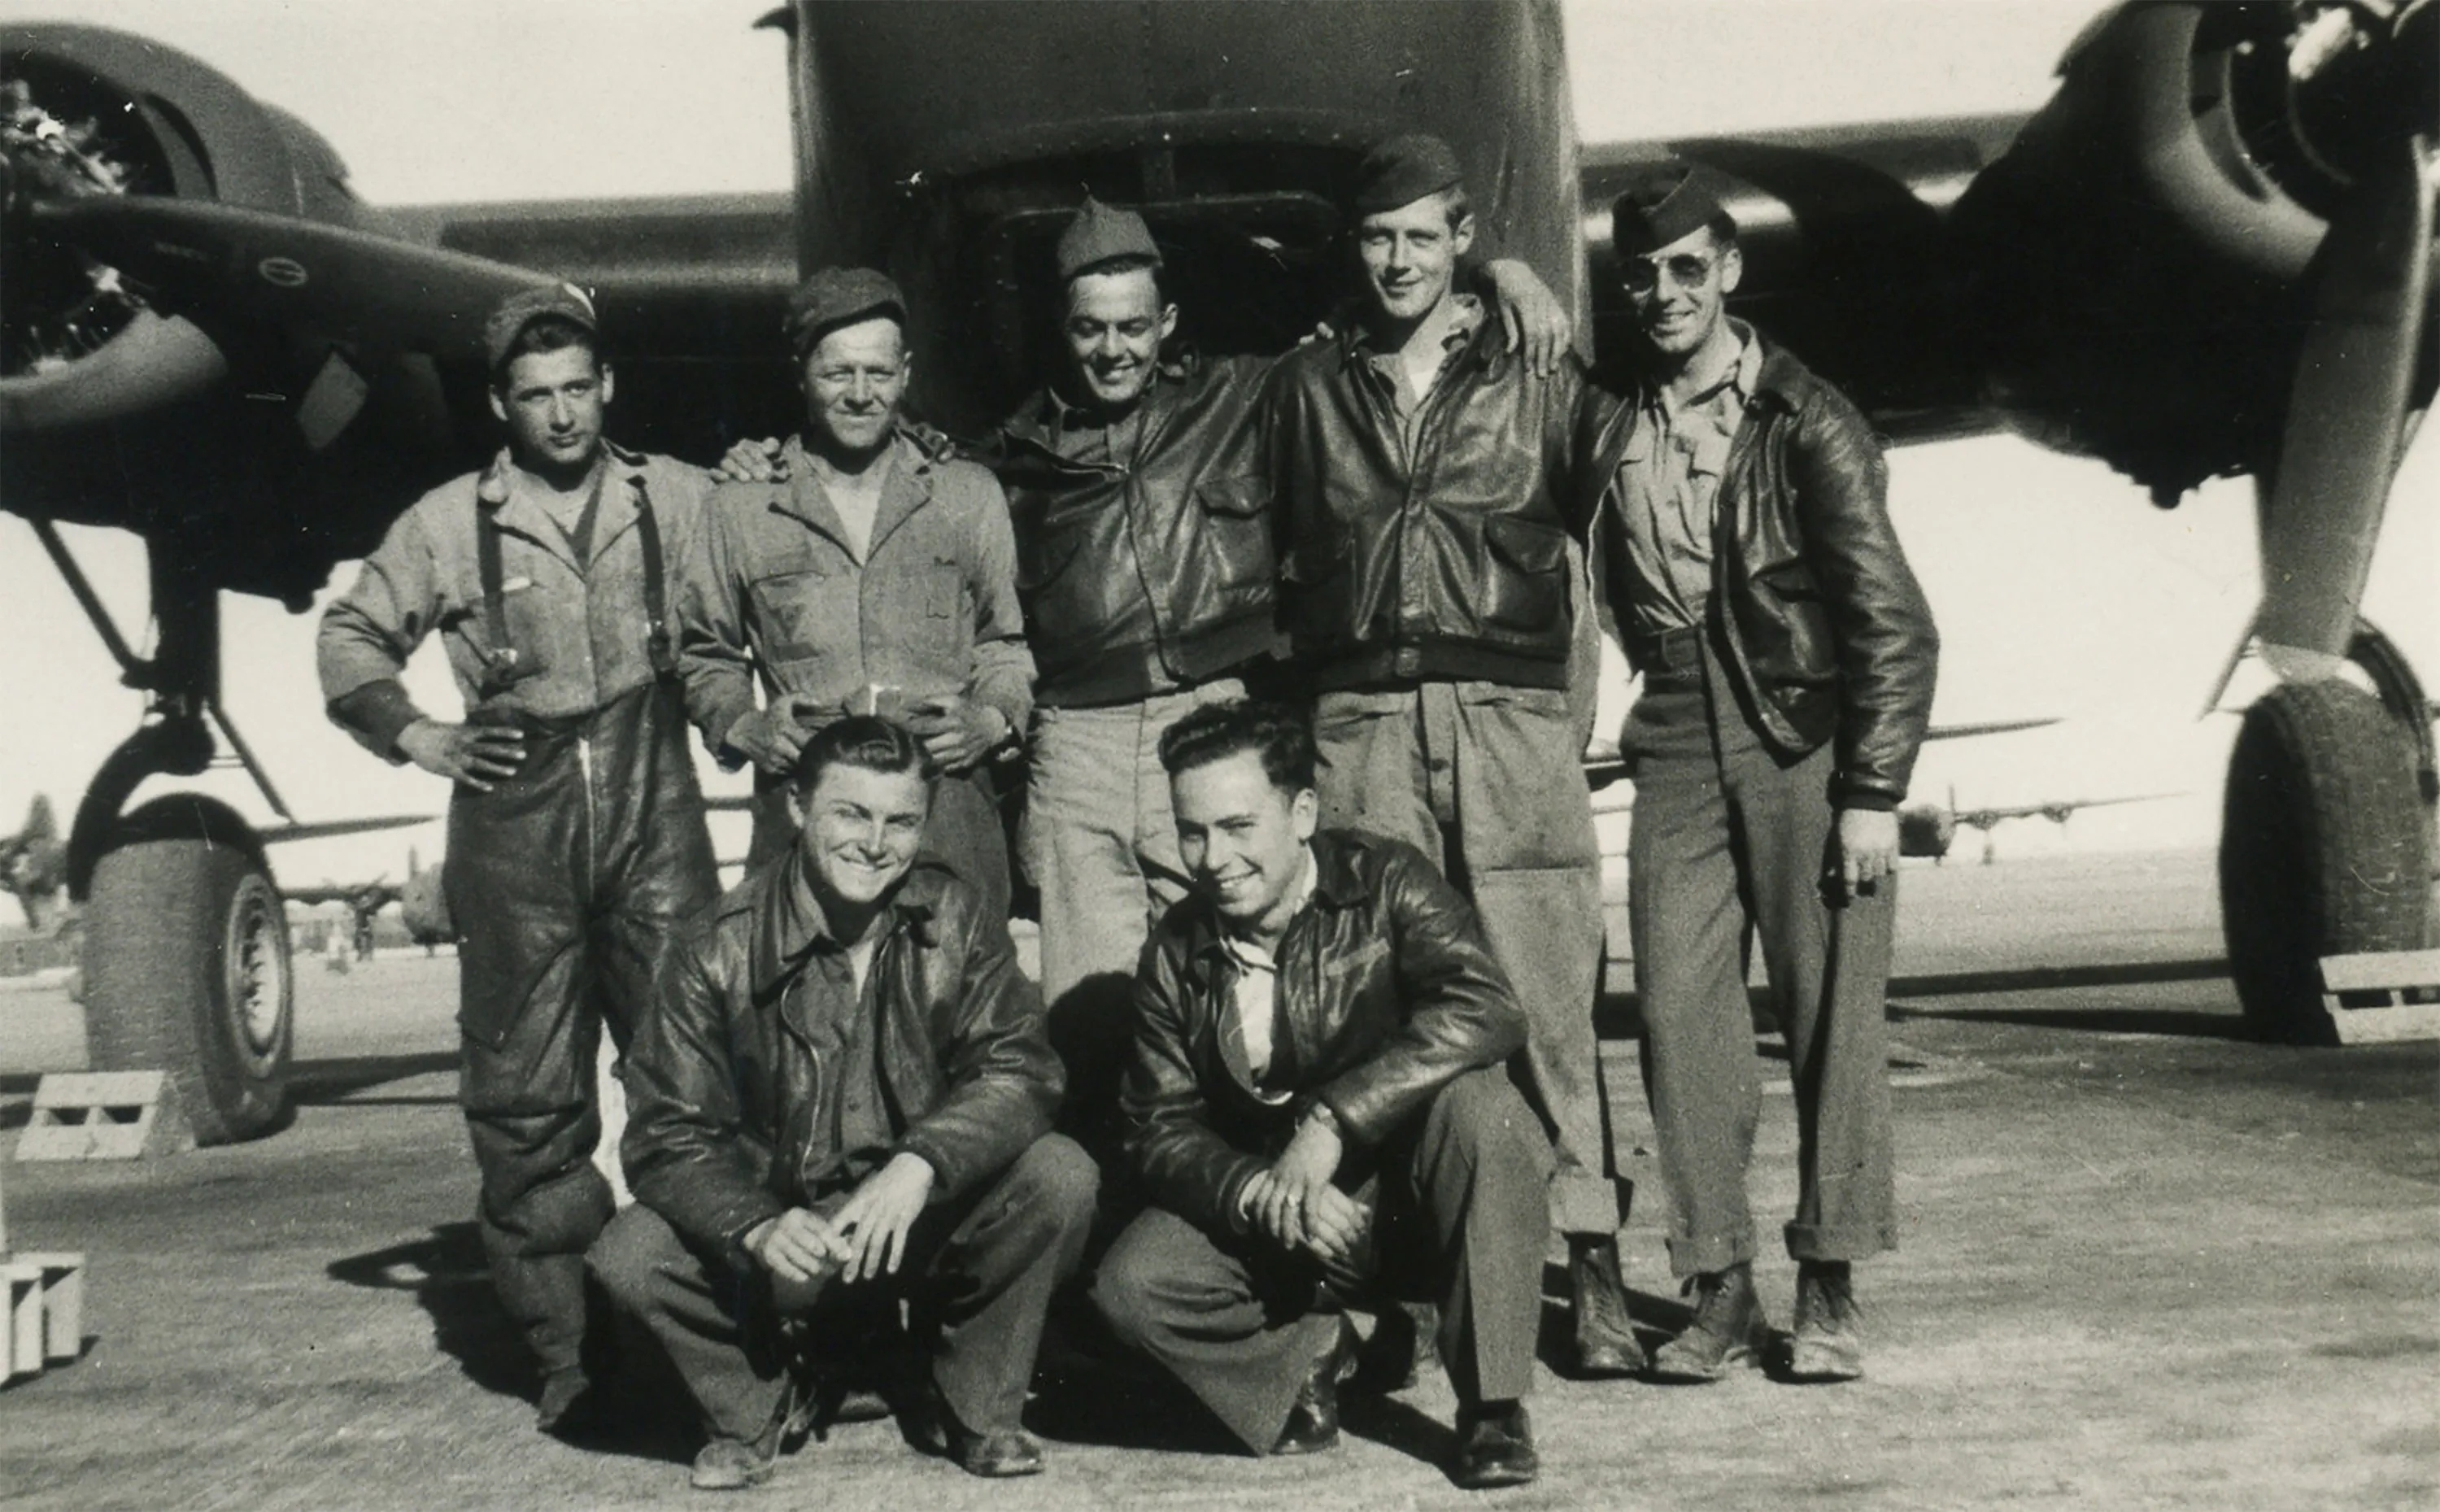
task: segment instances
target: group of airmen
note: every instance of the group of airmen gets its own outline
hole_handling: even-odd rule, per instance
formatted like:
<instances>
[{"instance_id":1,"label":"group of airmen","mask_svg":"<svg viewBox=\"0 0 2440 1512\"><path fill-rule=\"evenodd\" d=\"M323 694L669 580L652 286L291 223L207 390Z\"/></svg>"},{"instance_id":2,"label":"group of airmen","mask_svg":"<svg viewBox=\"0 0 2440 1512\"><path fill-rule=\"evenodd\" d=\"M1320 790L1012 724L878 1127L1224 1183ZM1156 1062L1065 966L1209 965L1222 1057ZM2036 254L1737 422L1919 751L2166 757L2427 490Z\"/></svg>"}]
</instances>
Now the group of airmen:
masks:
<instances>
[{"instance_id":1,"label":"group of airmen","mask_svg":"<svg viewBox=\"0 0 2440 1512\"><path fill-rule=\"evenodd\" d=\"M1570 1375L1705 1382L1769 1348L1745 1180L1761 1101L1747 981L1757 937L1788 1049L1801 1137L1795 1315L1780 1375L1849 1380L1864 1367L1850 1267L1895 1242L1883 1018L1900 801L1931 703L1937 637L1889 522L1879 445L1851 404L1723 307L1742 274L1734 223L1695 179L1660 181L1611 210L1638 351L1596 380L1568 349L1568 320L1530 268L1468 259L1476 229L1457 156L1435 137L1402 135L1366 156L1346 207L1358 275L1344 313L1284 356L1204 356L1176 342L1159 245L1139 215L1087 199L1057 243L1065 360L988 440L957 444L907 418L906 301L881 272L818 270L787 305L806 423L782 444L741 442L713 475L603 438L616 378L589 302L566 287L510 297L486 326L500 455L404 513L321 622L318 661L331 716L377 754L452 780L445 885L460 941L463 1088L492 1279L540 1366L540 1426L573 1435L599 1411L606 1298L667 1351L704 1427L696 1487L760 1485L833 1381L883 1380L911 1439L986 1477L1042 1468L1021 1419L1045 1323L1062 1295L1116 1369L1121 1349L1159 1366L1255 1454L1331 1448L1342 1381L1396 1387L1435 1346L1459 1399L1453 1480L1471 1488L1530 1482L1539 1467L1529 1417L1545 1259L1566 1250ZM1585 657L1605 608L1643 684L1622 740L1637 783L1629 883L1645 1078L1689 1323L1647 1356L1629 1315L1617 1241L1624 1215L1592 1022L1604 923L1584 752L1592 729ZM754 769L756 837L744 882L720 893L687 724L724 766ZM605 1026L623 1057L625 1208L597 1167L595 1063ZM1039 893L1039 984L1017 966L1000 787L1023 773L1014 860ZM411 652L438 634L467 710L455 725L422 711L399 680Z\"/></svg>"}]
</instances>

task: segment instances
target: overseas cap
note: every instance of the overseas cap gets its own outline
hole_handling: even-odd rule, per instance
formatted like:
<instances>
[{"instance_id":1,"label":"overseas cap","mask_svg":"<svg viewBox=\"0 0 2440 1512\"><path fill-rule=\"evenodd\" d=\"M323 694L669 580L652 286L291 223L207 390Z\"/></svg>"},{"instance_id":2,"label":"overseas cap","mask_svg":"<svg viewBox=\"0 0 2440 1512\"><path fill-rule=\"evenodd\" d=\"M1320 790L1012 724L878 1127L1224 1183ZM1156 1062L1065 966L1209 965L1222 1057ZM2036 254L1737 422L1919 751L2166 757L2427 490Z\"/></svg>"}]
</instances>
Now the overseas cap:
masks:
<instances>
[{"instance_id":1,"label":"overseas cap","mask_svg":"<svg viewBox=\"0 0 2440 1512\"><path fill-rule=\"evenodd\" d=\"M563 283L521 290L503 298L486 318L484 333L488 370L496 373L519 336L535 320L547 315L564 318L583 329L589 335L598 335L598 319L590 299L573 284Z\"/></svg>"},{"instance_id":2,"label":"overseas cap","mask_svg":"<svg viewBox=\"0 0 2440 1512\"><path fill-rule=\"evenodd\" d=\"M888 314L906 325L906 305L895 282L876 269L833 266L817 270L799 284L790 298L782 327L796 355L801 359L830 331L877 314Z\"/></svg>"},{"instance_id":3,"label":"overseas cap","mask_svg":"<svg viewBox=\"0 0 2440 1512\"><path fill-rule=\"evenodd\" d=\"M1640 256L1672 243L1725 215L1717 199L1695 179L1690 170L1678 167L1647 179L1618 197L1612 208L1613 247L1621 257Z\"/></svg>"},{"instance_id":4,"label":"overseas cap","mask_svg":"<svg viewBox=\"0 0 2440 1512\"><path fill-rule=\"evenodd\" d=\"M1463 171L1453 150L1442 138L1425 134L1407 134L1389 138L1375 146L1360 164L1351 207L1357 216L1399 208L1426 196L1454 187L1462 181Z\"/></svg>"},{"instance_id":5,"label":"overseas cap","mask_svg":"<svg viewBox=\"0 0 2440 1512\"><path fill-rule=\"evenodd\" d=\"M1109 207L1088 195L1059 239L1056 250L1059 277L1064 282L1100 264L1121 258L1143 258L1157 267L1161 261L1159 251L1142 217L1133 210Z\"/></svg>"}]
</instances>

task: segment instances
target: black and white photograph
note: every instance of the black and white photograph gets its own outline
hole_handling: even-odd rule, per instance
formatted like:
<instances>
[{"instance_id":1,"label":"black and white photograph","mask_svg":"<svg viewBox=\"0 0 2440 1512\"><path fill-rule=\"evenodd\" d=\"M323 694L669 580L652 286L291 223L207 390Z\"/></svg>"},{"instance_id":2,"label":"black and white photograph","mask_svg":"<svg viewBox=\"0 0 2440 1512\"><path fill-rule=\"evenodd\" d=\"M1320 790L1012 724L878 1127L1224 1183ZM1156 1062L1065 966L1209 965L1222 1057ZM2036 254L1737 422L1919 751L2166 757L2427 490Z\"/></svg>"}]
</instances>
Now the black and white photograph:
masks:
<instances>
[{"instance_id":1,"label":"black and white photograph","mask_svg":"<svg viewBox=\"0 0 2440 1512\"><path fill-rule=\"evenodd\" d=\"M2440 1504L2440 448L2420 434L2440 385L2440 0L0 0L0 1508L833 1508L2408 1509Z\"/></svg>"}]
</instances>

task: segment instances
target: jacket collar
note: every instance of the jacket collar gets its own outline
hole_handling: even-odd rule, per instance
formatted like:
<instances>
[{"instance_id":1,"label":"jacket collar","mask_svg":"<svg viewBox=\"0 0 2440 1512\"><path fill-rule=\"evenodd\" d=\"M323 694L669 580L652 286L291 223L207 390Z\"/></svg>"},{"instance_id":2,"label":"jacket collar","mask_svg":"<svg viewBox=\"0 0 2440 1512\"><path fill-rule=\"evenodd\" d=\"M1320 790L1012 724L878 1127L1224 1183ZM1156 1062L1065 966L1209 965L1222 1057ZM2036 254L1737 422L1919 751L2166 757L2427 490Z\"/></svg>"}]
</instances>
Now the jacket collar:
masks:
<instances>
[{"instance_id":1,"label":"jacket collar","mask_svg":"<svg viewBox=\"0 0 2440 1512\"><path fill-rule=\"evenodd\" d=\"M1337 831L1318 830L1310 843L1314 868L1309 905L1337 911L1362 903L1368 895L1368 886L1355 868L1353 847ZM1193 896L1185 953L1191 962L1207 963L1216 971L1229 954L1225 932L1215 909L1198 893Z\"/></svg>"},{"instance_id":2,"label":"jacket collar","mask_svg":"<svg viewBox=\"0 0 2440 1512\"><path fill-rule=\"evenodd\" d=\"M1055 385L1046 385L1026 398L999 427L1005 439L1056 451L1057 440L1069 416L1085 412L1059 393ZM1172 391L1185 385L1203 365L1203 359L1193 349L1182 345L1164 350L1156 362L1155 375L1134 413L1148 420Z\"/></svg>"},{"instance_id":3,"label":"jacket collar","mask_svg":"<svg viewBox=\"0 0 2440 1512\"><path fill-rule=\"evenodd\" d=\"M838 952L846 947L833 936L811 885L809 864L800 844L791 843L784 857L763 869L755 880L758 892L752 903L751 1000L760 1006L778 999L816 954ZM886 906L875 945L903 930L928 944L942 875L935 867L919 860Z\"/></svg>"},{"instance_id":4,"label":"jacket collar","mask_svg":"<svg viewBox=\"0 0 2440 1512\"><path fill-rule=\"evenodd\" d=\"M519 471L507 448L503 446L479 475L475 486L475 503L501 527L529 539L580 574L587 564L577 561L565 533L514 481ZM644 489L645 456L605 440L597 464L601 493L591 538L591 555L598 559L610 542L635 523Z\"/></svg>"},{"instance_id":5,"label":"jacket collar","mask_svg":"<svg viewBox=\"0 0 2440 1512\"><path fill-rule=\"evenodd\" d=\"M863 560L870 561L888 537L932 497L937 461L947 453L944 441L903 425L890 439L889 469ZM791 436L782 447L790 479L777 488L773 506L827 537L852 556L855 555L850 535L821 484L814 459L800 436Z\"/></svg>"},{"instance_id":6,"label":"jacket collar","mask_svg":"<svg viewBox=\"0 0 2440 1512\"><path fill-rule=\"evenodd\" d=\"M1466 364L1496 375L1507 355L1500 341L1489 340L1486 333L1499 327L1475 295L1460 292L1454 296L1463 313L1443 340L1451 365ZM1334 315L1337 350L1342 370L1365 366L1384 352L1372 339L1360 298L1344 301Z\"/></svg>"}]
</instances>

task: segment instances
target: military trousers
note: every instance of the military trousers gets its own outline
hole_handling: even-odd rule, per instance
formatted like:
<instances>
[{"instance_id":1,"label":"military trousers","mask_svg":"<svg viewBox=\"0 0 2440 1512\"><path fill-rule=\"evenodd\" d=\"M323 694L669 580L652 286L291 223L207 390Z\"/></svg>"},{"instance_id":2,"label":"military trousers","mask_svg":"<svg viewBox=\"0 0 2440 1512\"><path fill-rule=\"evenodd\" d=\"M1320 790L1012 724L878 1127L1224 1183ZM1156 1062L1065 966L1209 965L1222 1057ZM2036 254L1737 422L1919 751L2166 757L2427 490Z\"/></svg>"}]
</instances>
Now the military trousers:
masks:
<instances>
[{"instance_id":1,"label":"military trousers","mask_svg":"<svg viewBox=\"0 0 2440 1512\"><path fill-rule=\"evenodd\" d=\"M817 1358L842 1341L894 1330L900 1302L907 1302L917 1337L930 1347L932 1380L961 1425L978 1433L1017 1428L1052 1292L1080 1264L1095 1206L1098 1170L1077 1144L1055 1133L1036 1141L1005 1171L961 1201L932 1203L916 1220L899 1271L849 1286L834 1281L778 1300L770 1277L744 1255L709 1253L684 1240L659 1215L640 1202L622 1210L595 1244L590 1264L615 1302L637 1317L668 1353L712 1435L754 1443L769 1433L788 1407L792 1359L780 1329L784 1318L801 1323L806 1350ZM835 1211L848 1193L816 1205Z\"/></svg>"},{"instance_id":2,"label":"military trousers","mask_svg":"<svg viewBox=\"0 0 2440 1512\"><path fill-rule=\"evenodd\" d=\"M1468 896L1529 1019L1526 1089L1543 1118L1557 1163L1551 1195L1554 1223L1568 1234L1612 1235L1622 1220L1593 1021L1603 935L1598 849L1576 721L1563 692L1462 680L1397 690L1323 693L1315 706L1322 826L1358 828L1414 844Z\"/></svg>"},{"instance_id":3,"label":"military trousers","mask_svg":"<svg viewBox=\"0 0 2440 1512\"><path fill-rule=\"evenodd\" d=\"M1118 1076L1130 1042L1129 1003L1139 956L1154 921L1187 894L1188 881L1179 855L1168 778L1157 754L1160 737L1180 716L1203 705L1244 695L1244 684L1233 676L1139 701L1091 708L1036 707L1031 730L1028 801L1019 835L1021 857L1040 897L1041 986L1052 1038L1068 1071L1067 1123L1099 1157L1116 1155L1106 1125L1115 1112Z\"/></svg>"},{"instance_id":4,"label":"military trousers","mask_svg":"<svg viewBox=\"0 0 2440 1512\"><path fill-rule=\"evenodd\" d=\"M1519 1398L1532 1391L1544 1250L1549 1228L1549 1149L1534 1118L1505 1073L1493 1068L1457 1076L1374 1150L1351 1150L1337 1181L1372 1210L1372 1230L1350 1269L1331 1268L1251 1233L1211 1233L1162 1207L1148 1207L1130 1223L1098 1268L1092 1299L1116 1334L1169 1370L1256 1454L1276 1444L1308 1370L1339 1330L1344 1305L1376 1308L1397 1301L1430 1301L1440 1306L1439 1350L1462 1403Z\"/></svg>"},{"instance_id":5,"label":"military trousers","mask_svg":"<svg viewBox=\"0 0 2440 1512\"><path fill-rule=\"evenodd\" d=\"M1800 1192L1785 1248L1796 1259L1860 1260L1894 1246L1893 1142L1884 1016L1898 881L1893 874L1853 901L1838 895L1832 785L1835 742L1791 760L1763 743L1709 646L1685 637L1686 666L1650 668L1623 741L1638 784L1629 855L1631 927L1644 1027L1643 1064L1671 1215L1667 1244L1676 1274L1710 1273L1753 1258L1755 1227L1745 1189L1762 1096L1748 984L1749 939L1759 937L1773 1010L1786 1039L1799 1131Z\"/></svg>"},{"instance_id":6,"label":"military trousers","mask_svg":"<svg viewBox=\"0 0 2440 1512\"><path fill-rule=\"evenodd\" d=\"M622 1051L648 1004L655 967L679 924L717 897L717 876L677 690L658 681L582 717L547 720L514 717L526 739L521 769L484 793L461 785L451 798L443 886L459 941L462 1103L480 1176L479 1228L495 1290L547 1374L579 1367L585 1323L583 1254L612 1213L612 1188L591 1159L601 1133L596 1063L604 1028Z\"/></svg>"}]
</instances>

